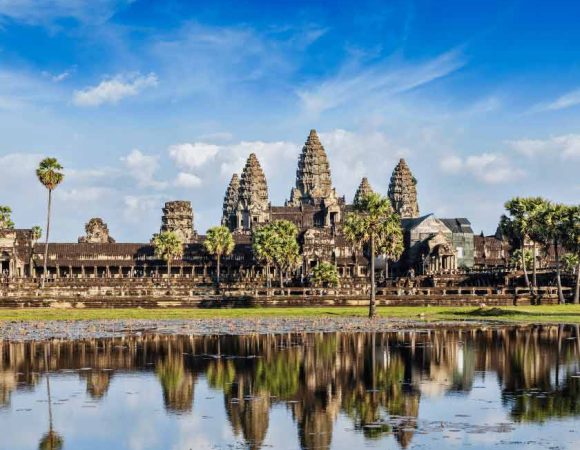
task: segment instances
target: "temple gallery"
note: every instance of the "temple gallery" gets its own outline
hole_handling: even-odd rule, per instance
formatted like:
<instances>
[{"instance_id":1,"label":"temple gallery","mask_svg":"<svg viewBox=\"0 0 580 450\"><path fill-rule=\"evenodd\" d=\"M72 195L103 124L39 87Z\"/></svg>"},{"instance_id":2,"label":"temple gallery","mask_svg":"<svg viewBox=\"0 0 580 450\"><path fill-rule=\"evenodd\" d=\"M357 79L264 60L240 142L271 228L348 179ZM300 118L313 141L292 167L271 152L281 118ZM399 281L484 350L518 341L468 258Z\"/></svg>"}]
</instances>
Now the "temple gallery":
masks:
<instances>
[{"instance_id":1,"label":"temple gallery","mask_svg":"<svg viewBox=\"0 0 580 450\"><path fill-rule=\"evenodd\" d=\"M297 226L301 261L293 272L292 279L303 284L314 267L324 261L333 264L343 282L368 275L369 257L364 248L354 246L346 239L342 230L343 221L358 199L373 191L366 177L362 179L356 192L349 198L339 195L333 186L329 161L324 147L315 130L311 130L298 157L295 184L283 205L272 205L269 198L268 181L255 153L249 155L241 174L233 174L225 192L221 223L232 232L235 243L234 251L222 260L223 276L231 281L263 278L265 267L255 257L252 248L252 232L263 225L280 220L290 221ZM467 218L439 218L432 214L421 214L418 200L417 181L405 160L401 159L392 171L388 188L388 197L395 212L399 214L403 232L404 250L401 256L387 264L388 257L377 255L377 271L382 270L385 277L410 275L449 274L477 269L505 267L509 254L509 245L499 233L491 236L475 235ZM100 218L92 218L86 223L85 234L73 243L52 243L48 244L47 278L108 277L150 277L167 272L167 263L156 256L152 243L119 243L111 237L107 224ZM203 248L205 236L196 232L191 201L169 201L162 208L160 232L173 231L184 245L183 255L171 264L171 277L211 277L215 270L215 260ZM0 256L1 272L8 277L39 277L43 272L45 244L38 242L33 229L0 229Z\"/></svg>"}]
</instances>

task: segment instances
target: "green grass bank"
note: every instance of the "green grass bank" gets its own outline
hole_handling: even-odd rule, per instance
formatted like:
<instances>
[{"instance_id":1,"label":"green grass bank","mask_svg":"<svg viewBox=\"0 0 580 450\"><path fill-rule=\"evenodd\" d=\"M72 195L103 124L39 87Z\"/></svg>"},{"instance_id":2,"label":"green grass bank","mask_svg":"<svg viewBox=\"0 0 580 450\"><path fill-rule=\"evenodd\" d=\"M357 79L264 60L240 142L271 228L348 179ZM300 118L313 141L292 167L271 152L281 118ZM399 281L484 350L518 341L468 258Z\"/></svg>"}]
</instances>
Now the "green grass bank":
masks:
<instances>
[{"instance_id":1,"label":"green grass bank","mask_svg":"<svg viewBox=\"0 0 580 450\"><path fill-rule=\"evenodd\" d=\"M219 318L223 319L304 317L308 318L319 317L323 318L357 316L366 316L368 309L364 307L299 307L293 308L258 307L254 308L222 309L67 309L44 308L24 309L0 309L0 321L36 321L59 320L100 320L145 319L155 320L172 319L210 319ZM378 314L382 317L397 319L407 319L431 321L444 320L484 320L510 322L567 323L580 323L580 305L543 305L532 306L480 308L468 307L378 307Z\"/></svg>"}]
</instances>

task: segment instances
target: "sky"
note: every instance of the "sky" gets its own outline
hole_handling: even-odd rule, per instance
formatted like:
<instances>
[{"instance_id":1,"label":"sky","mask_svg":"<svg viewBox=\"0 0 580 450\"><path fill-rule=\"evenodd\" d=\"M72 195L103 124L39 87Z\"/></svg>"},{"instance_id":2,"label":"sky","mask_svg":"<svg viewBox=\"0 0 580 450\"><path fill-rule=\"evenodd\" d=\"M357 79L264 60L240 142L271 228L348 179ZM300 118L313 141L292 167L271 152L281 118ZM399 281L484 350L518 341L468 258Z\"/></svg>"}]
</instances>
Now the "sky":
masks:
<instances>
[{"instance_id":1,"label":"sky","mask_svg":"<svg viewBox=\"0 0 580 450\"><path fill-rule=\"evenodd\" d=\"M363 175L376 191L386 194L390 175L399 158L405 157L417 180L420 213L469 218L476 232L494 233L505 201L514 196L540 195L558 202L578 204L580 191L580 5L577 1L501 0L282 1L0 0L0 205L10 205L17 228L45 225L47 192L36 179L34 170L43 156L57 157L65 169L65 181L54 191L52 241L69 242L84 234L84 225L91 217L103 217L116 241L147 242L160 226L163 202L188 199L193 205L195 228L201 233L220 222L223 197L232 173L240 172L248 155L255 151L265 171L272 205L283 205L294 183L298 156L311 128L316 128L327 152L337 193L350 202Z\"/></svg>"}]
</instances>

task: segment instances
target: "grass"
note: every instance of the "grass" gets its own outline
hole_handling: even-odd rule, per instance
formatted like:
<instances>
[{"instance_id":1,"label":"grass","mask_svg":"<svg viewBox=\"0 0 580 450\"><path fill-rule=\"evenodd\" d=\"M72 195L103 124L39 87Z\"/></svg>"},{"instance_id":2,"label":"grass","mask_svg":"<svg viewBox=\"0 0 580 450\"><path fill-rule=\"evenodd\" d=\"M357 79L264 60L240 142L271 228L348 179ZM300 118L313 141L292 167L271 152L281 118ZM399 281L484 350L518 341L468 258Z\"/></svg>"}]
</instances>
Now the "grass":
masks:
<instances>
[{"instance_id":1,"label":"grass","mask_svg":"<svg viewBox=\"0 0 580 450\"><path fill-rule=\"evenodd\" d=\"M45 308L23 309L0 309L0 321L85 320L142 319L180 319L239 318L290 317L317 318L366 316L368 311L366 307L293 307L285 308L275 307L267 308L260 307L254 308L220 309L61 309ZM430 321L443 320L478 320L510 322L575 323L580 323L580 305L544 305L538 306L503 307L493 308L455 307L378 307L378 316L396 319L409 319Z\"/></svg>"}]
</instances>

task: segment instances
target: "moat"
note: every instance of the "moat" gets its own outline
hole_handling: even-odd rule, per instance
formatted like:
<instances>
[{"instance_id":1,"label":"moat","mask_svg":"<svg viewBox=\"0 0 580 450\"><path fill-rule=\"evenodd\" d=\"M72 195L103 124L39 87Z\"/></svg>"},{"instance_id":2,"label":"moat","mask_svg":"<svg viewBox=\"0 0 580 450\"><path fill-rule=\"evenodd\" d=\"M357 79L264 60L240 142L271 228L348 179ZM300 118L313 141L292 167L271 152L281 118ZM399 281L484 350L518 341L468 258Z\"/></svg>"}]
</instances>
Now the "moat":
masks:
<instances>
[{"instance_id":1,"label":"moat","mask_svg":"<svg viewBox=\"0 0 580 450\"><path fill-rule=\"evenodd\" d=\"M0 449L160 449L246 449L471 448L530 448L573 449L580 445L580 327L576 325L454 325L428 327L401 323L390 331L263 334L195 335L162 334L139 330L94 339L0 340Z\"/></svg>"}]
</instances>

